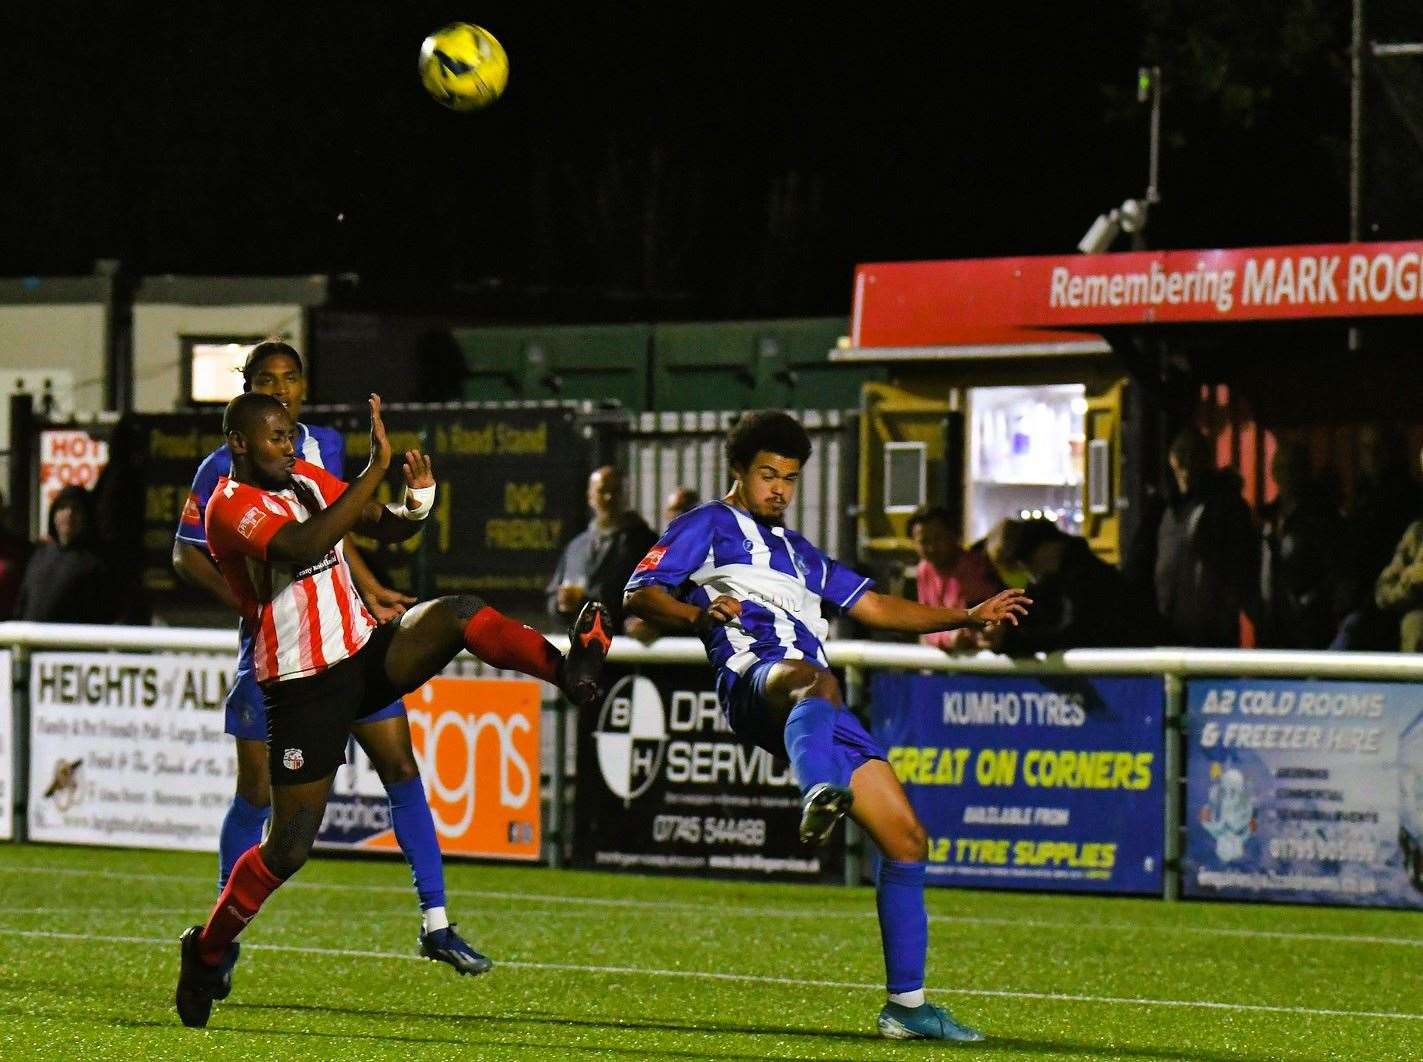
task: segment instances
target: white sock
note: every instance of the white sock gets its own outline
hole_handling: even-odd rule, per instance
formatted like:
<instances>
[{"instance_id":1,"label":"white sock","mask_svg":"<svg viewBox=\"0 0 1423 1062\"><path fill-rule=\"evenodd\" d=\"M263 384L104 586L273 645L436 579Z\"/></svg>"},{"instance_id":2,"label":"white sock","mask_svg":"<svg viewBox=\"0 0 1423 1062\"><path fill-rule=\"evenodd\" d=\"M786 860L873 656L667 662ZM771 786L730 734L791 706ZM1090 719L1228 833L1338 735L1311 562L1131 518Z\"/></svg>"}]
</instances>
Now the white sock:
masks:
<instances>
[{"instance_id":1,"label":"white sock","mask_svg":"<svg viewBox=\"0 0 1423 1062\"><path fill-rule=\"evenodd\" d=\"M922 987L912 991L888 994L888 1001L909 1008L915 1008L924 1004L926 1000L924 991Z\"/></svg>"},{"instance_id":2,"label":"white sock","mask_svg":"<svg viewBox=\"0 0 1423 1062\"><path fill-rule=\"evenodd\" d=\"M436 906L422 911L422 933L427 933L448 927L449 923L445 906Z\"/></svg>"}]
</instances>

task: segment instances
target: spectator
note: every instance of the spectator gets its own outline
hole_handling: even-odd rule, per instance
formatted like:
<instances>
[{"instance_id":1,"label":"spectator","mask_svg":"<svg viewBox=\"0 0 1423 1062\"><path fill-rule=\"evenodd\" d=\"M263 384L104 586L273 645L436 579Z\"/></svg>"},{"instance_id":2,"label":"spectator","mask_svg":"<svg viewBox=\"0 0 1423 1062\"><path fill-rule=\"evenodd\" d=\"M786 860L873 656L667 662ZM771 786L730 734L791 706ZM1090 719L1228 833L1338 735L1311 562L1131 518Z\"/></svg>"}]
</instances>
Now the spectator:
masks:
<instances>
[{"instance_id":1,"label":"spectator","mask_svg":"<svg viewBox=\"0 0 1423 1062\"><path fill-rule=\"evenodd\" d=\"M1210 647L1238 647L1240 643L1240 615L1252 599L1258 563L1258 540L1249 511L1241 495L1242 480L1232 469L1215 469L1207 439L1195 429L1184 429L1172 443L1168 455L1174 489L1163 507L1158 528L1154 574L1156 607L1164 622L1164 634L1173 644Z\"/></svg>"},{"instance_id":2,"label":"spectator","mask_svg":"<svg viewBox=\"0 0 1423 1062\"><path fill-rule=\"evenodd\" d=\"M69 486L60 491L52 503L49 518L50 539L36 550L25 571L16 608L18 619L44 622L111 623L116 615L112 571L93 543L95 526L91 497L86 490L78 486Z\"/></svg>"},{"instance_id":3,"label":"spectator","mask_svg":"<svg viewBox=\"0 0 1423 1062\"><path fill-rule=\"evenodd\" d=\"M1343 597L1340 560L1346 547L1342 519L1314 478L1306 450L1296 443L1281 443L1271 461L1271 472L1279 490L1276 499L1261 509L1262 539L1258 644L1263 647L1319 649L1327 646L1339 622Z\"/></svg>"},{"instance_id":4,"label":"spectator","mask_svg":"<svg viewBox=\"0 0 1423 1062\"><path fill-rule=\"evenodd\" d=\"M1387 567L1402 536L1414 518L1423 512L1423 494L1409 473L1409 462L1404 440L1396 430L1367 424L1359 434L1359 475L1346 524L1346 549L1345 590L1348 612L1330 648L1344 650L1396 651L1399 647L1399 617L1378 609L1373 598L1378 575Z\"/></svg>"},{"instance_id":5,"label":"spectator","mask_svg":"<svg viewBox=\"0 0 1423 1062\"><path fill-rule=\"evenodd\" d=\"M698 506L701 502L698 492L688 486L678 486L671 491L666 498L663 516L664 527L669 524L679 516Z\"/></svg>"},{"instance_id":6,"label":"spectator","mask_svg":"<svg viewBox=\"0 0 1423 1062\"><path fill-rule=\"evenodd\" d=\"M1394 618L1398 624L1399 648L1405 652L1423 652L1423 517L1414 520L1405 531L1390 562L1377 579L1374 597L1376 608Z\"/></svg>"},{"instance_id":7,"label":"spectator","mask_svg":"<svg viewBox=\"0 0 1423 1062\"><path fill-rule=\"evenodd\" d=\"M623 590L635 567L657 540L657 535L637 513L626 510L623 505L621 474L613 466L603 466L593 472L588 480L587 500L594 516L588 527L569 542L547 587L548 609L552 616L568 621L575 617L585 600L592 598L603 602L609 610L616 631L650 642L656 635L642 620L625 616L623 609Z\"/></svg>"},{"instance_id":8,"label":"spectator","mask_svg":"<svg viewBox=\"0 0 1423 1062\"><path fill-rule=\"evenodd\" d=\"M0 621L12 619L16 614L16 604L25 569L34 549L28 539L14 532L8 522L8 510L4 496L0 493Z\"/></svg>"},{"instance_id":9,"label":"spectator","mask_svg":"<svg viewBox=\"0 0 1423 1062\"><path fill-rule=\"evenodd\" d=\"M1008 518L1000 520L979 540L970 547L971 551L981 553L990 561L999 580L1008 588L1025 589L1031 581L1031 574L1016 561L1010 563L1004 552L1004 539L1014 534L1021 521Z\"/></svg>"},{"instance_id":10,"label":"spectator","mask_svg":"<svg viewBox=\"0 0 1423 1062\"><path fill-rule=\"evenodd\" d=\"M1008 563L1025 568L1032 576L1027 591L1034 604L1017 627L1006 627L1001 650L1013 655L1091 647L1129 647L1156 644L1159 622L1147 609L1141 608L1121 572L1096 556L1083 538L1066 534L1049 520L1006 523L1002 537L1002 555Z\"/></svg>"},{"instance_id":11,"label":"spectator","mask_svg":"<svg viewBox=\"0 0 1423 1062\"><path fill-rule=\"evenodd\" d=\"M937 607L968 608L1005 589L993 565L982 552L963 548L955 535L952 514L942 507L929 507L915 512L908 521L908 531L920 559L915 572L917 597L919 603ZM986 647L978 631L964 629L932 633L921 636L922 643L948 651L967 651Z\"/></svg>"}]
</instances>

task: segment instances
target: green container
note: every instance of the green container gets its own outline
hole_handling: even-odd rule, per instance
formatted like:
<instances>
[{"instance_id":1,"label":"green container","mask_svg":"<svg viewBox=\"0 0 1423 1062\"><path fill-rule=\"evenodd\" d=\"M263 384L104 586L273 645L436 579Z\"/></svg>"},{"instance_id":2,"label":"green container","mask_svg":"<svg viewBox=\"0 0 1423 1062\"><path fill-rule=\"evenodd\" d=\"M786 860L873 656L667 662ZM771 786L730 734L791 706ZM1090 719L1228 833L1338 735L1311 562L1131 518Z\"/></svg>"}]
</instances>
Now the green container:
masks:
<instances>
[{"instance_id":1,"label":"green container","mask_svg":"<svg viewBox=\"0 0 1423 1062\"><path fill-rule=\"evenodd\" d=\"M772 408L852 408L858 405L861 382L885 378L882 368L832 364L827 358L849 326L843 317L732 322L660 324L653 327L653 409L667 411Z\"/></svg>"},{"instance_id":2,"label":"green container","mask_svg":"<svg viewBox=\"0 0 1423 1062\"><path fill-rule=\"evenodd\" d=\"M549 400L584 400L616 402L635 412L648 408L648 356L652 327L638 324L609 326L594 325L559 327L504 327L454 330L453 337L463 356L468 375L462 397L472 401Z\"/></svg>"}]
</instances>

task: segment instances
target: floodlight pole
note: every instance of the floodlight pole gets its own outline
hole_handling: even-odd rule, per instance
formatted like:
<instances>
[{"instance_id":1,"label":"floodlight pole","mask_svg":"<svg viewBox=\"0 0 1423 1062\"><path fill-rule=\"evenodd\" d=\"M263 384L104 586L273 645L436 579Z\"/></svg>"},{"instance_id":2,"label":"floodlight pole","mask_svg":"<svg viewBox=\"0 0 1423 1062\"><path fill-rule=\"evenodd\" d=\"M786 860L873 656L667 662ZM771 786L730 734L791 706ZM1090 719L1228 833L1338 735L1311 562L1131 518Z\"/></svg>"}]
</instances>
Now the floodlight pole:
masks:
<instances>
[{"instance_id":1,"label":"floodlight pole","mask_svg":"<svg viewBox=\"0 0 1423 1062\"><path fill-rule=\"evenodd\" d=\"M1363 64L1365 52L1364 15L1364 0L1352 0L1350 64L1349 218L1349 242L1357 242L1361 239L1362 221L1363 163ZM1369 54L1374 59L1387 59L1423 56L1423 42L1370 43L1366 46ZM1348 347L1352 352L1361 349L1361 335L1357 325L1349 327Z\"/></svg>"},{"instance_id":2,"label":"floodlight pole","mask_svg":"<svg viewBox=\"0 0 1423 1062\"><path fill-rule=\"evenodd\" d=\"M1145 197L1149 206L1160 203L1159 184L1160 131L1162 87L1161 82L1161 69L1158 65L1148 68L1143 68L1139 73L1139 100L1146 102L1141 97L1140 87L1144 79L1149 79L1151 99L1151 107L1149 133L1149 165L1148 184Z\"/></svg>"}]
</instances>

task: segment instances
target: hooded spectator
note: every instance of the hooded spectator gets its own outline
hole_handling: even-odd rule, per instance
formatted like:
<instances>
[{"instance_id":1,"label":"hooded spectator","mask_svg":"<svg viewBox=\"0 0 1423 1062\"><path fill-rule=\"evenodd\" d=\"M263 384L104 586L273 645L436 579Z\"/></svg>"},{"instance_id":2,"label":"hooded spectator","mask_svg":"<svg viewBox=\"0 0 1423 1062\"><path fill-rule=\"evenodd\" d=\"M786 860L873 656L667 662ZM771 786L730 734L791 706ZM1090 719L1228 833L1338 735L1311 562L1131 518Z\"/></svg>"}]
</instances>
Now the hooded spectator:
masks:
<instances>
[{"instance_id":1,"label":"hooded spectator","mask_svg":"<svg viewBox=\"0 0 1423 1062\"><path fill-rule=\"evenodd\" d=\"M110 623L116 614L111 570L95 544L95 524L92 500L88 491L78 486L69 486L60 491L51 504L49 519L49 540L39 547L27 566L16 606L17 618L37 622Z\"/></svg>"}]
</instances>

